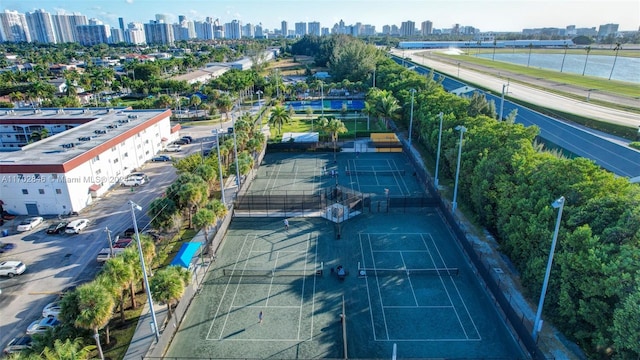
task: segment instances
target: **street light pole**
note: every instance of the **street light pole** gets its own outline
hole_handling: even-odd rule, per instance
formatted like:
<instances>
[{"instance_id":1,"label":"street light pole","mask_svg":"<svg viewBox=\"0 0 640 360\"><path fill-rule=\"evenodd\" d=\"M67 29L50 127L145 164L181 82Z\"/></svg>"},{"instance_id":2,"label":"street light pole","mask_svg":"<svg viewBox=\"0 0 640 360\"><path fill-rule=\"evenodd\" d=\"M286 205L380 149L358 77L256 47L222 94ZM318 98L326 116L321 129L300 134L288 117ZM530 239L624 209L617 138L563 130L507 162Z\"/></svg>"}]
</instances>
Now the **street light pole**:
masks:
<instances>
[{"instance_id":1,"label":"street light pole","mask_svg":"<svg viewBox=\"0 0 640 360\"><path fill-rule=\"evenodd\" d=\"M156 341L157 343L159 340L159 335L158 326L154 309L153 304L153 300L151 295L149 283L142 248L139 232L136 219L135 210L142 211L142 207L132 201L128 201L131 207L131 212L134 229L138 248L138 252L141 265L142 269L143 279L147 297L148 299L148 303L152 319L151 327L154 332Z\"/></svg>"},{"instance_id":2,"label":"street light pole","mask_svg":"<svg viewBox=\"0 0 640 360\"><path fill-rule=\"evenodd\" d=\"M503 84L502 89L501 100L499 116L499 121L502 121L503 117L504 102L505 94L505 88L509 89L508 88L509 84Z\"/></svg>"},{"instance_id":3,"label":"street light pole","mask_svg":"<svg viewBox=\"0 0 640 360\"><path fill-rule=\"evenodd\" d=\"M216 132L216 130L211 131L216 133L216 138L215 140L216 144L218 161L219 173L220 180L221 196L221 200L223 204L226 208L226 204L224 190L224 183L222 167L220 151L219 138L219 132Z\"/></svg>"},{"instance_id":4,"label":"street light pole","mask_svg":"<svg viewBox=\"0 0 640 360\"><path fill-rule=\"evenodd\" d=\"M414 97L416 90L412 88L411 90L410 88L411 96L411 100L410 119L409 134L409 138L408 142L410 148L412 144L412 131L413 117L414 101Z\"/></svg>"},{"instance_id":5,"label":"street light pole","mask_svg":"<svg viewBox=\"0 0 640 360\"><path fill-rule=\"evenodd\" d=\"M237 188L236 193L239 191L240 183L241 185L239 169L238 155L237 144L236 131L235 127L236 121L234 117L233 120L233 128L234 148L235 155L236 175L236 184Z\"/></svg>"},{"instance_id":6,"label":"street light pole","mask_svg":"<svg viewBox=\"0 0 640 360\"><path fill-rule=\"evenodd\" d=\"M438 173L439 167L439 163L441 147L442 128L443 126L443 112L439 112L438 116L440 120L439 127L438 143L437 154L435 172L435 177L434 184L437 191L439 187Z\"/></svg>"},{"instance_id":7,"label":"street light pole","mask_svg":"<svg viewBox=\"0 0 640 360\"><path fill-rule=\"evenodd\" d=\"M541 316L545 298L547 288L556 245L565 200L564 196L562 196L556 200L552 204L553 207L559 209L558 212L551 247L547 265L542 289L536 314L535 320L534 320L532 336L535 342L537 341L538 333L542 328Z\"/></svg>"},{"instance_id":8,"label":"street light pole","mask_svg":"<svg viewBox=\"0 0 640 360\"><path fill-rule=\"evenodd\" d=\"M321 105L320 103L321 109L321 116L323 119L324 115L324 97L323 86L323 82L321 79Z\"/></svg>"},{"instance_id":9,"label":"street light pole","mask_svg":"<svg viewBox=\"0 0 640 360\"><path fill-rule=\"evenodd\" d=\"M457 195L459 175L460 170L461 156L462 147L463 135L467 130L464 126L460 125L455 127L455 130L460 130L459 148L457 162L456 176L455 179L454 192L452 204L452 211L454 214L457 207Z\"/></svg>"}]
</instances>

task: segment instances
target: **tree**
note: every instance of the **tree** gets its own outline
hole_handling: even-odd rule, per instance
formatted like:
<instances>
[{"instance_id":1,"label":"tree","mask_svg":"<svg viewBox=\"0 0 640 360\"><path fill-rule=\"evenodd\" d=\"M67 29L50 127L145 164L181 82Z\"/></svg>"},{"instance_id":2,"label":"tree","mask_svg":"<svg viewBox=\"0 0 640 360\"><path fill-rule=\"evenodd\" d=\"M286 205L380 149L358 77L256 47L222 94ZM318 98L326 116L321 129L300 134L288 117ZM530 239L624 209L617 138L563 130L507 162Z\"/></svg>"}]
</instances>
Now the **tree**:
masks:
<instances>
[{"instance_id":1,"label":"tree","mask_svg":"<svg viewBox=\"0 0 640 360\"><path fill-rule=\"evenodd\" d=\"M391 93L386 91L382 91L376 102L376 113L384 119L386 128L389 128L389 120L390 120L396 117L398 112L401 108L397 100Z\"/></svg>"},{"instance_id":2,"label":"tree","mask_svg":"<svg viewBox=\"0 0 640 360\"><path fill-rule=\"evenodd\" d=\"M190 106L196 107L195 108L197 113L198 109L198 108L202 102L201 98L197 95L196 96L195 94L190 97Z\"/></svg>"},{"instance_id":3,"label":"tree","mask_svg":"<svg viewBox=\"0 0 640 360\"><path fill-rule=\"evenodd\" d=\"M42 353L40 358L47 360L75 360L88 359L91 353L96 347L92 345L85 346L81 337L73 340L69 339L63 340L59 339L55 339L53 348L46 347Z\"/></svg>"},{"instance_id":4,"label":"tree","mask_svg":"<svg viewBox=\"0 0 640 360\"><path fill-rule=\"evenodd\" d=\"M531 42L530 44L526 46L529 48L528 59L527 66L528 68L530 64L531 52L532 54L533 45Z\"/></svg>"},{"instance_id":5,"label":"tree","mask_svg":"<svg viewBox=\"0 0 640 360\"><path fill-rule=\"evenodd\" d=\"M130 265L126 263L123 257L118 256L109 259L104 265L102 269L101 275L108 279L119 292L120 298L118 303L120 310L121 323L125 322L124 304L125 292L131 282L133 281L134 273Z\"/></svg>"},{"instance_id":6,"label":"tree","mask_svg":"<svg viewBox=\"0 0 640 360\"><path fill-rule=\"evenodd\" d=\"M226 118L228 121L229 117L229 112L232 108L233 106L233 102L229 95L225 94L218 99L215 104L216 108L222 113L226 113Z\"/></svg>"},{"instance_id":7,"label":"tree","mask_svg":"<svg viewBox=\"0 0 640 360\"><path fill-rule=\"evenodd\" d=\"M173 227L175 223L174 216L178 211L176 204L173 199L167 197L155 198L150 204L148 211L148 216L152 219L151 223L154 228L169 229Z\"/></svg>"},{"instance_id":8,"label":"tree","mask_svg":"<svg viewBox=\"0 0 640 360\"><path fill-rule=\"evenodd\" d=\"M630 294L624 300L621 306L614 311L613 326L613 339L616 345L616 351L622 355L621 358L638 358L640 355L640 284L637 284L634 292Z\"/></svg>"},{"instance_id":9,"label":"tree","mask_svg":"<svg viewBox=\"0 0 640 360\"><path fill-rule=\"evenodd\" d=\"M618 42L617 42L615 47L613 50L615 51L615 55L614 60L610 74L608 80L611 80L612 75L615 68L616 63L618 55L620 49L622 49L621 44Z\"/></svg>"},{"instance_id":10,"label":"tree","mask_svg":"<svg viewBox=\"0 0 640 360\"><path fill-rule=\"evenodd\" d=\"M290 114L287 111L282 105L276 105L271 111L269 119L269 124L276 126L278 130L278 134L281 134L283 124L290 122L291 118Z\"/></svg>"},{"instance_id":11,"label":"tree","mask_svg":"<svg viewBox=\"0 0 640 360\"><path fill-rule=\"evenodd\" d=\"M565 44L564 47L564 53L561 66L561 74L563 71L563 69L566 56L569 45L567 44Z\"/></svg>"},{"instance_id":12,"label":"tree","mask_svg":"<svg viewBox=\"0 0 640 360\"><path fill-rule=\"evenodd\" d=\"M99 330L107 324L110 319L114 305L114 300L102 286L95 282L82 285L77 289L78 303L78 310L79 314L74 323L76 326L93 331L100 358L104 360L104 356L100 342Z\"/></svg>"},{"instance_id":13,"label":"tree","mask_svg":"<svg viewBox=\"0 0 640 360\"><path fill-rule=\"evenodd\" d=\"M590 51L591 51L591 46L587 46L584 48L586 52L585 62L584 64L582 76L586 75L585 74L587 64Z\"/></svg>"},{"instance_id":14,"label":"tree","mask_svg":"<svg viewBox=\"0 0 640 360\"><path fill-rule=\"evenodd\" d=\"M320 126L323 130L329 134L332 142L333 142L334 152L334 162L336 161L336 157L337 143L339 134L347 132L347 128L341 120L335 119L328 120L324 117L320 122Z\"/></svg>"},{"instance_id":15,"label":"tree","mask_svg":"<svg viewBox=\"0 0 640 360\"><path fill-rule=\"evenodd\" d=\"M193 222L195 227L204 230L205 238L207 242L209 239L209 227L216 222L216 218L215 213L211 210L206 208L202 208L195 213L193 217Z\"/></svg>"},{"instance_id":16,"label":"tree","mask_svg":"<svg viewBox=\"0 0 640 360\"><path fill-rule=\"evenodd\" d=\"M150 290L153 298L159 301L167 303L169 316L170 318L172 315L172 303L180 298L184 293L185 288L189 284L191 277L191 273L185 268L178 266L170 266L160 270L155 273L150 282Z\"/></svg>"}]
</instances>

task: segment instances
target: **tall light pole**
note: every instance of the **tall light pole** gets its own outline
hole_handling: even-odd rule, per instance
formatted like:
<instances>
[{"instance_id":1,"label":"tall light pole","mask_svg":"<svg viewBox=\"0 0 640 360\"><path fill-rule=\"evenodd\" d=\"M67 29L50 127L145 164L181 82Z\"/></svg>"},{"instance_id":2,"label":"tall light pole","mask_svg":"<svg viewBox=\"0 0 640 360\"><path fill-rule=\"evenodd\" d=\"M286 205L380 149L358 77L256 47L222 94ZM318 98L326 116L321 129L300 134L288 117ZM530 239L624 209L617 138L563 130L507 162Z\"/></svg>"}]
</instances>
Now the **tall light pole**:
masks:
<instances>
[{"instance_id":1,"label":"tall light pole","mask_svg":"<svg viewBox=\"0 0 640 360\"><path fill-rule=\"evenodd\" d=\"M410 118L409 134L409 138L408 142L410 148L411 147L412 141L412 131L413 117L414 101L414 97L416 90L412 88L410 89L411 95L411 99Z\"/></svg>"},{"instance_id":2,"label":"tall light pole","mask_svg":"<svg viewBox=\"0 0 640 360\"><path fill-rule=\"evenodd\" d=\"M323 84L324 84L322 80L321 81L321 105L320 103L321 109L321 116L323 119L324 115L324 99Z\"/></svg>"},{"instance_id":3,"label":"tall light pole","mask_svg":"<svg viewBox=\"0 0 640 360\"><path fill-rule=\"evenodd\" d=\"M262 123L261 100L261 95L264 93L260 90L259 89L256 93L258 97L258 110L260 122L260 126L262 129Z\"/></svg>"},{"instance_id":4,"label":"tall light pole","mask_svg":"<svg viewBox=\"0 0 640 360\"><path fill-rule=\"evenodd\" d=\"M438 177L439 163L441 147L442 128L443 126L443 112L439 112L438 116L440 120L439 127L438 143L437 154L435 172L435 178L434 183L436 190L439 188Z\"/></svg>"},{"instance_id":5,"label":"tall light pole","mask_svg":"<svg viewBox=\"0 0 640 360\"><path fill-rule=\"evenodd\" d=\"M502 88L501 101L500 107L499 118L498 120L501 121L503 118L504 100L505 96L505 89L506 87L508 92L508 84L503 84Z\"/></svg>"},{"instance_id":6,"label":"tall light pole","mask_svg":"<svg viewBox=\"0 0 640 360\"><path fill-rule=\"evenodd\" d=\"M460 62L458 62L457 65L457 76L459 79L460 75Z\"/></svg>"},{"instance_id":7,"label":"tall light pole","mask_svg":"<svg viewBox=\"0 0 640 360\"><path fill-rule=\"evenodd\" d=\"M142 248L135 212L135 210L142 211L142 207L132 201L128 201L131 207L131 212L134 229L138 248L138 252L141 265L142 269L143 279L147 297L148 299L148 303L152 319L151 327L154 332L156 341L157 343L159 340L159 336L158 325L153 305L153 300L151 295L149 283Z\"/></svg>"},{"instance_id":8,"label":"tall light pole","mask_svg":"<svg viewBox=\"0 0 640 360\"><path fill-rule=\"evenodd\" d=\"M216 133L216 139L215 139L217 151L218 161L219 173L220 181L221 195L221 199L222 203L226 206L225 196L224 191L224 183L222 167L220 151L219 138L219 134L220 133L215 130L211 131L215 133Z\"/></svg>"},{"instance_id":9,"label":"tall light pole","mask_svg":"<svg viewBox=\"0 0 640 360\"><path fill-rule=\"evenodd\" d=\"M459 148L457 162L456 176L455 179L454 192L452 204L452 211L454 214L457 206L457 195L459 175L460 170L461 156L462 147L463 135L467 130L464 126L460 125L455 127L455 130L460 130Z\"/></svg>"},{"instance_id":10,"label":"tall light pole","mask_svg":"<svg viewBox=\"0 0 640 360\"><path fill-rule=\"evenodd\" d=\"M236 126L236 120L237 119L233 118L233 132L234 144L236 175L236 184L237 188L236 193L240 190L239 189L241 183L240 179L239 166L238 157L237 142L235 124Z\"/></svg>"},{"instance_id":11,"label":"tall light pole","mask_svg":"<svg viewBox=\"0 0 640 360\"><path fill-rule=\"evenodd\" d=\"M547 288L556 245L565 200L564 196L562 196L556 200L552 204L553 207L559 209L558 211L555 228L550 251L543 284L535 319L534 322L532 336L535 342L537 341L538 333L541 329L542 325L541 320L541 316L545 298Z\"/></svg>"}]
</instances>

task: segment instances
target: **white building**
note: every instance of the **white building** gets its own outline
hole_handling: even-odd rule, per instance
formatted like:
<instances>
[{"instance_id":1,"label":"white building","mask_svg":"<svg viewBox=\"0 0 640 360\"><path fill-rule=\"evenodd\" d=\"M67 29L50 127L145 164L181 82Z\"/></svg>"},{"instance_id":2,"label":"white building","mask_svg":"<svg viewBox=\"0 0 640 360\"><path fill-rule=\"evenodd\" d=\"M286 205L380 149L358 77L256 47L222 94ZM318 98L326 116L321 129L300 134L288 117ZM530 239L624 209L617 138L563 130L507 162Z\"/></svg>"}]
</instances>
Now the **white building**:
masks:
<instances>
[{"instance_id":1,"label":"white building","mask_svg":"<svg viewBox=\"0 0 640 360\"><path fill-rule=\"evenodd\" d=\"M168 143L178 137L179 126L172 128L169 121L171 110L129 110L120 108L116 109L16 109L0 112L0 136L12 131L15 126L29 124L33 126L55 125L69 127L67 130L12 151L0 152L0 197L6 210L14 214L45 215L54 215L83 209L105 193L111 186L119 184L123 178L149 160Z\"/></svg>"}]
</instances>

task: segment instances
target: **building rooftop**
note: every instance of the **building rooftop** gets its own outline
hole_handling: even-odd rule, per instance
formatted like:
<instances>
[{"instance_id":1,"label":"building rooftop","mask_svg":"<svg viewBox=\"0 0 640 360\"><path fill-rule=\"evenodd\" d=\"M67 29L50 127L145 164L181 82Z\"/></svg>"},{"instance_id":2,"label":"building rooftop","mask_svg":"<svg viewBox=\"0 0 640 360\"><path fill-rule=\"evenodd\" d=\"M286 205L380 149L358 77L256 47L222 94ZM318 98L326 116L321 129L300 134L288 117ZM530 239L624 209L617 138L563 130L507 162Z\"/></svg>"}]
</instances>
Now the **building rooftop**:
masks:
<instances>
[{"instance_id":1,"label":"building rooftop","mask_svg":"<svg viewBox=\"0 0 640 360\"><path fill-rule=\"evenodd\" d=\"M66 164L74 160L85 160L80 158L89 156L93 153L98 154L118 144L162 120L170 116L170 110L131 110L127 108L76 108L54 109L36 109L22 108L16 109L0 110L0 134L8 129L13 132L13 125L29 125L33 126L42 125L74 125L70 129L25 146L7 151L0 152L1 173L12 173L11 165L19 165L23 168L29 165L53 165L57 168L61 166L66 171L76 166Z\"/></svg>"}]
</instances>

